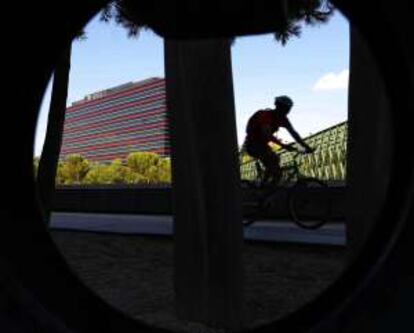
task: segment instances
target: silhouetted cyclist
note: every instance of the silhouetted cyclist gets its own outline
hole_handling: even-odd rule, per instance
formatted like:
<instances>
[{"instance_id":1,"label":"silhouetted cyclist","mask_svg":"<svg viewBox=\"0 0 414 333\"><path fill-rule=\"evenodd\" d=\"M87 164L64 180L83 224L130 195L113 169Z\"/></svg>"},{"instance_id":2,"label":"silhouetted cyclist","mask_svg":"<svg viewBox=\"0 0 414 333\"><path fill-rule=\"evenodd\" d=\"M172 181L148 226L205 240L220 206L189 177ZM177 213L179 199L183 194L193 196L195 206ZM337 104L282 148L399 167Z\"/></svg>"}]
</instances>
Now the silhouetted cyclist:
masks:
<instances>
[{"instance_id":1,"label":"silhouetted cyclist","mask_svg":"<svg viewBox=\"0 0 414 333\"><path fill-rule=\"evenodd\" d=\"M293 101L287 96L279 96L274 99L275 109L266 109L256 111L249 119L246 129L246 138L243 146L246 152L251 156L261 161L265 167L264 179L266 182L270 178L276 185L280 180L281 176L280 161L278 154L273 151L269 145L269 141L274 143L289 151L298 151L290 145L285 144L273 134L281 127L286 129L295 140L298 143L305 149L305 152L310 153L315 150L306 144L298 133L291 124L287 116L293 105Z\"/></svg>"}]
</instances>

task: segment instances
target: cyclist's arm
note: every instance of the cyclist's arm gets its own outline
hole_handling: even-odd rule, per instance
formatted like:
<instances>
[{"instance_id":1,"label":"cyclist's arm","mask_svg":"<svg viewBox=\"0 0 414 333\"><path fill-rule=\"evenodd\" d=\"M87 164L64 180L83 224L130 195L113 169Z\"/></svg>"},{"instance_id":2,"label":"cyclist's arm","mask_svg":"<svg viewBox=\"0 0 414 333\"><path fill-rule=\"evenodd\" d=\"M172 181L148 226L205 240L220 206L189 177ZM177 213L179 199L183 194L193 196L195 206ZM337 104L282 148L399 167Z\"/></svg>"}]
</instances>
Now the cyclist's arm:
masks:
<instances>
[{"instance_id":1,"label":"cyclist's arm","mask_svg":"<svg viewBox=\"0 0 414 333\"><path fill-rule=\"evenodd\" d=\"M298 143L304 148L309 151L313 151L313 150L301 137L298 132L294 129L289 120L287 120L285 126L285 127L287 130L297 143Z\"/></svg>"},{"instance_id":2,"label":"cyclist's arm","mask_svg":"<svg viewBox=\"0 0 414 333\"><path fill-rule=\"evenodd\" d=\"M287 145L283 143L280 139L274 136L270 126L263 126L262 129L262 134L264 138L265 138L267 142L272 142L282 147L282 148L286 148L287 146Z\"/></svg>"},{"instance_id":3,"label":"cyclist's arm","mask_svg":"<svg viewBox=\"0 0 414 333\"><path fill-rule=\"evenodd\" d=\"M290 150L292 148L291 145L288 145L282 142L281 140L274 136L273 135L270 141L277 144L278 145L285 149Z\"/></svg>"}]
</instances>

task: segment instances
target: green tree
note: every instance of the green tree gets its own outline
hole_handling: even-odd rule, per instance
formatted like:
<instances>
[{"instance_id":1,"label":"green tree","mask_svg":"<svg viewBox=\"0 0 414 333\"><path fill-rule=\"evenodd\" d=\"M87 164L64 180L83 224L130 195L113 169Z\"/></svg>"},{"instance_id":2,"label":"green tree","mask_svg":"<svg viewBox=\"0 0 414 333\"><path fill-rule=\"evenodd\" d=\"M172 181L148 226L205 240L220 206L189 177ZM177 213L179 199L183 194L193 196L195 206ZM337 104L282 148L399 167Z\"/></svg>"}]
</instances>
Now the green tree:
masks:
<instances>
[{"instance_id":1,"label":"green tree","mask_svg":"<svg viewBox=\"0 0 414 333\"><path fill-rule=\"evenodd\" d=\"M150 180L146 177L137 173L136 173L129 169L129 172L126 174L125 179L125 183L130 184L144 183L148 183L149 181Z\"/></svg>"},{"instance_id":2,"label":"green tree","mask_svg":"<svg viewBox=\"0 0 414 333\"><path fill-rule=\"evenodd\" d=\"M80 184L90 169L90 165L89 161L79 154L72 154L67 156L62 166L61 170L61 174L65 184Z\"/></svg>"},{"instance_id":3,"label":"green tree","mask_svg":"<svg viewBox=\"0 0 414 333\"><path fill-rule=\"evenodd\" d=\"M133 172L130 167L123 165L122 161L120 159L116 159L108 166L108 170L110 174L111 179L111 183L124 184L141 182L143 181L147 181L146 177L137 173Z\"/></svg>"},{"instance_id":4,"label":"green tree","mask_svg":"<svg viewBox=\"0 0 414 333\"><path fill-rule=\"evenodd\" d=\"M159 158L156 164L151 165L146 172L146 176L147 176L150 182L157 183L170 183L171 181L171 164L169 159L165 158Z\"/></svg>"},{"instance_id":5,"label":"green tree","mask_svg":"<svg viewBox=\"0 0 414 333\"><path fill-rule=\"evenodd\" d=\"M127 158L127 165L131 170L133 172L141 176L139 181L143 181L155 183L167 183L171 182L171 163L169 158L163 158L159 155L155 153L151 152L134 152L129 154Z\"/></svg>"},{"instance_id":6,"label":"green tree","mask_svg":"<svg viewBox=\"0 0 414 333\"><path fill-rule=\"evenodd\" d=\"M127 164L130 169L135 172L143 176L148 176L150 168L154 166L156 167L161 159L159 155L155 153L151 152L133 152L128 155L127 160Z\"/></svg>"},{"instance_id":7,"label":"green tree","mask_svg":"<svg viewBox=\"0 0 414 333\"><path fill-rule=\"evenodd\" d=\"M319 24L326 23L333 14L335 9L329 0L298 0L296 1L285 1L285 20L282 20L278 23L274 33L275 39L284 46L291 37L300 37L302 32L302 22L306 25L315 26Z\"/></svg>"},{"instance_id":8,"label":"green tree","mask_svg":"<svg viewBox=\"0 0 414 333\"><path fill-rule=\"evenodd\" d=\"M63 172L64 162L64 161L59 160L58 163L56 175L55 181L57 185L61 185L65 184L65 176Z\"/></svg>"},{"instance_id":9,"label":"green tree","mask_svg":"<svg viewBox=\"0 0 414 333\"><path fill-rule=\"evenodd\" d=\"M90 169L84 178L83 181L84 184L129 184L143 182L148 182L148 178L141 175L132 171L129 167L124 165L120 159L116 159L110 164L102 164L96 163L91 165Z\"/></svg>"},{"instance_id":10,"label":"green tree","mask_svg":"<svg viewBox=\"0 0 414 333\"><path fill-rule=\"evenodd\" d=\"M171 169L171 160L168 158L164 158L160 161L158 169L159 179L160 182L171 183L172 170Z\"/></svg>"},{"instance_id":11,"label":"green tree","mask_svg":"<svg viewBox=\"0 0 414 333\"><path fill-rule=\"evenodd\" d=\"M108 166L106 165L96 163L91 165L89 170L85 177L84 176L83 183L86 184L109 184L110 182L110 178L111 178L109 173Z\"/></svg>"}]
</instances>

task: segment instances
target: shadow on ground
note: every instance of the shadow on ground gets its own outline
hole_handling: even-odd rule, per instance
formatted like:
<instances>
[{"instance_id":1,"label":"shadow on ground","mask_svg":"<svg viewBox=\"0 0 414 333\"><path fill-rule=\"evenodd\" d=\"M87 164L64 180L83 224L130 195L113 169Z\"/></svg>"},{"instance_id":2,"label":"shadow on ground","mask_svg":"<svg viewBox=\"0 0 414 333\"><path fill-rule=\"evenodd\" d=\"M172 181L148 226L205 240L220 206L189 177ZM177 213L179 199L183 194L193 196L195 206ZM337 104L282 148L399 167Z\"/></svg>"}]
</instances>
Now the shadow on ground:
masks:
<instances>
[{"instance_id":1,"label":"shadow on ground","mask_svg":"<svg viewBox=\"0 0 414 333\"><path fill-rule=\"evenodd\" d=\"M95 292L108 303L132 317L152 325L180 332L220 332L200 324L181 321L176 318L174 308L173 277L173 243L171 238L147 236L103 234L88 232L60 231L53 230L51 234L62 253L78 276ZM245 279L244 329L256 327L274 320L294 311L314 298L338 277L344 267L345 251L344 247L328 247L324 246L260 243L247 242L244 249Z\"/></svg>"}]
</instances>

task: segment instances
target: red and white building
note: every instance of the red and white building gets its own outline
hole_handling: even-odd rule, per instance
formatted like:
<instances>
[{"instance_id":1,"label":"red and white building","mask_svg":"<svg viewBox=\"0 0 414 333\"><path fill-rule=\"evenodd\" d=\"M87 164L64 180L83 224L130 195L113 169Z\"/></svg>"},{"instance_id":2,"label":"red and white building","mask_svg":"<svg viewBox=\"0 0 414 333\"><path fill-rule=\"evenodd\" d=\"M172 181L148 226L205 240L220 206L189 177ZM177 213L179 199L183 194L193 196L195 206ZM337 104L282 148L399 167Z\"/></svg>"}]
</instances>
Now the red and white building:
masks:
<instances>
[{"instance_id":1,"label":"red and white building","mask_svg":"<svg viewBox=\"0 0 414 333\"><path fill-rule=\"evenodd\" d=\"M80 154L91 161L108 162L117 158L125 160L129 153L139 151L148 151L157 153L164 157L169 156L170 152L168 129L165 86L165 80L161 78L151 78L140 82L129 83L85 96L83 100L75 102L66 110L61 156L62 159L69 154Z\"/></svg>"}]
</instances>

